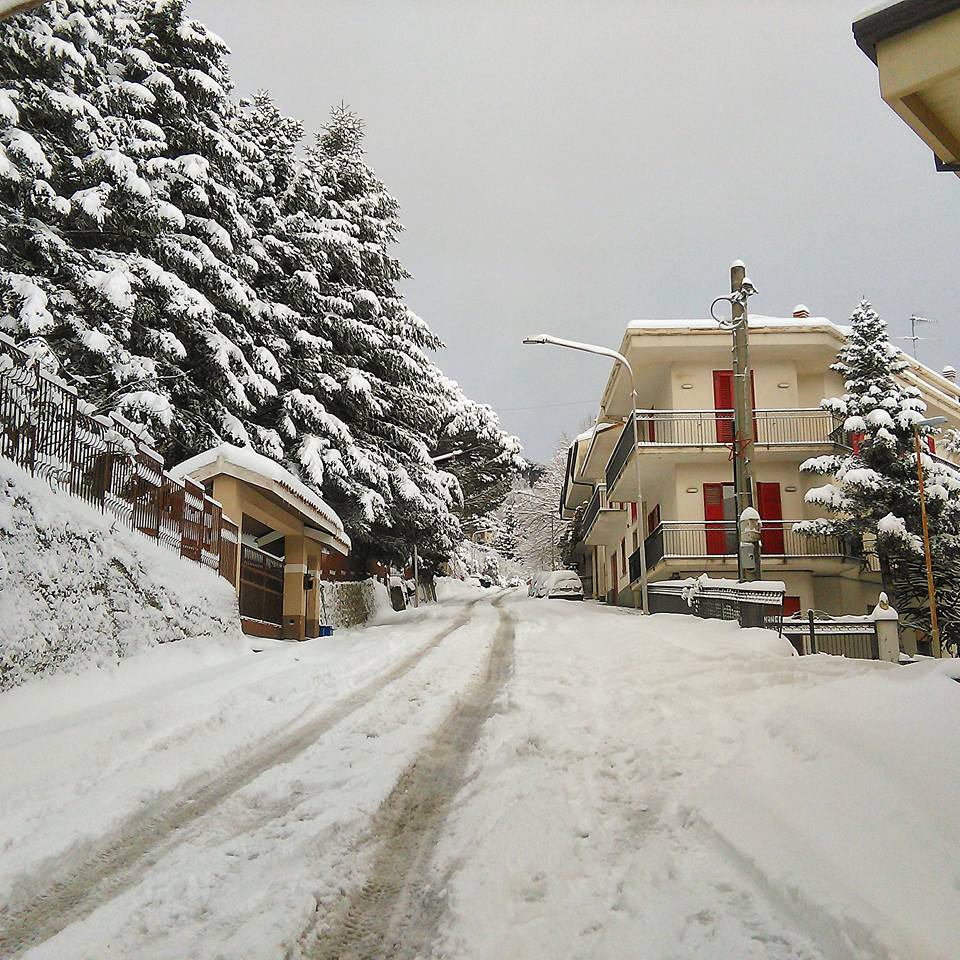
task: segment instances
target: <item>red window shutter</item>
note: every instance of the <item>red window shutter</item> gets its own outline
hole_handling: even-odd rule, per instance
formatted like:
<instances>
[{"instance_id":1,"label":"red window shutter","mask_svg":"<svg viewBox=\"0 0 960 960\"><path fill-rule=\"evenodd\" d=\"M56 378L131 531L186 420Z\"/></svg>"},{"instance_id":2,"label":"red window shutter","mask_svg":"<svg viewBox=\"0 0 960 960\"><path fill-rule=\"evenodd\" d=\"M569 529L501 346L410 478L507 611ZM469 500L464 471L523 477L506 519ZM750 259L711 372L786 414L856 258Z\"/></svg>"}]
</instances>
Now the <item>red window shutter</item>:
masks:
<instances>
[{"instance_id":1,"label":"red window shutter","mask_svg":"<svg viewBox=\"0 0 960 960\"><path fill-rule=\"evenodd\" d=\"M782 522L777 522L783 520L780 487L778 483L758 482L756 486L757 490L758 511L763 522L763 526L761 536L763 553L769 555L783 555L785 551L784 531Z\"/></svg>"},{"instance_id":2,"label":"red window shutter","mask_svg":"<svg viewBox=\"0 0 960 960\"><path fill-rule=\"evenodd\" d=\"M636 522L638 514L637 506L636 502L632 502L630 506L631 520L632 522Z\"/></svg>"},{"instance_id":3,"label":"red window shutter","mask_svg":"<svg viewBox=\"0 0 960 960\"><path fill-rule=\"evenodd\" d=\"M926 442L928 449L929 453L934 454L936 453L936 443L935 438L931 435L926 436Z\"/></svg>"},{"instance_id":4,"label":"red window shutter","mask_svg":"<svg viewBox=\"0 0 960 960\"><path fill-rule=\"evenodd\" d=\"M859 454L865 436L865 432L855 432L850 434L850 439L853 455Z\"/></svg>"},{"instance_id":5,"label":"red window shutter","mask_svg":"<svg viewBox=\"0 0 960 960\"><path fill-rule=\"evenodd\" d=\"M797 596L785 596L783 600L783 616L788 617L800 612L800 598Z\"/></svg>"},{"instance_id":6,"label":"red window shutter","mask_svg":"<svg viewBox=\"0 0 960 960\"><path fill-rule=\"evenodd\" d=\"M733 442L733 416L732 411L733 405L733 375L731 370L713 370L714 403L716 411L729 411L724 414L717 413L716 421L717 442L727 444Z\"/></svg>"},{"instance_id":7,"label":"red window shutter","mask_svg":"<svg viewBox=\"0 0 960 960\"><path fill-rule=\"evenodd\" d=\"M648 439L650 443L656 443L656 425L655 420L652 416L648 421Z\"/></svg>"},{"instance_id":8,"label":"red window shutter","mask_svg":"<svg viewBox=\"0 0 960 960\"><path fill-rule=\"evenodd\" d=\"M620 549L621 553L621 568L625 573L627 568L626 545L626 540L624 537L621 541Z\"/></svg>"},{"instance_id":9,"label":"red window shutter","mask_svg":"<svg viewBox=\"0 0 960 960\"><path fill-rule=\"evenodd\" d=\"M724 513L723 490L724 484L720 483L703 483L704 517L707 522L706 533L706 551L708 555L724 555L726 551L726 526L721 522L725 520Z\"/></svg>"}]
</instances>

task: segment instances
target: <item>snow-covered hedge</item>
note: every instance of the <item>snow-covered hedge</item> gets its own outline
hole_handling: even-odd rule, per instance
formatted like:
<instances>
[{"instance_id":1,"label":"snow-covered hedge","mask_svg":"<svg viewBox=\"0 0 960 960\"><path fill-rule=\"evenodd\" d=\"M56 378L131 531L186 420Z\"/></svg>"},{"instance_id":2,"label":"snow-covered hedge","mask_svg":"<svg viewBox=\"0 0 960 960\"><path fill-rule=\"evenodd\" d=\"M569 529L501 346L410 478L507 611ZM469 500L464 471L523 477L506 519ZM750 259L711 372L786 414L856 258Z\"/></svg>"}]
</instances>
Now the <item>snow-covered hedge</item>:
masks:
<instances>
[{"instance_id":1,"label":"snow-covered hedge","mask_svg":"<svg viewBox=\"0 0 960 960\"><path fill-rule=\"evenodd\" d=\"M326 624L338 628L350 627L368 622L382 612L392 610L388 591L386 587L373 578L358 582L322 582L322 609Z\"/></svg>"},{"instance_id":2,"label":"snow-covered hedge","mask_svg":"<svg viewBox=\"0 0 960 960\"><path fill-rule=\"evenodd\" d=\"M0 459L0 690L9 689L32 677L113 661L135 650L184 638L210 637L211 642L243 644L235 594L229 584L212 571L185 560L74 497L52 491L49 486L8 461Z\"/></svg>"}]
</instances>

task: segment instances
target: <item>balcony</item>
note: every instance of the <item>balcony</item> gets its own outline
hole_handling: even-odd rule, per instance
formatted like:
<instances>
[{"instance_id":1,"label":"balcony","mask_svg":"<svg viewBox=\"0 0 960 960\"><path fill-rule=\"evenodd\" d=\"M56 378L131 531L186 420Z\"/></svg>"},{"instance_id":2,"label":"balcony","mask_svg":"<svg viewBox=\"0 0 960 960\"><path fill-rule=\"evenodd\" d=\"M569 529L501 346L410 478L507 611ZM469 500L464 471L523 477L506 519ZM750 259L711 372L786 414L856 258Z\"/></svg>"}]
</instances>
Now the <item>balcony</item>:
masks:
<instances>
[{"instance_id":1,"label":"balcony","mask_svg":"<svg viewBox=\"0 0 960 960\"><path fill-rule=\"evenodd\" d=\"M663 562L679 561L686 565L692 561L702 567L735 565L737 554L736 524L732 521L663 521L646 539L643 546L647 568L651 571ZM871 555L865 555L859 543L847 542L837 537L812 537L801 534L794 529L799 520L765 521L762 536L762 560L803 567L813 561L827 573L831 568L866 565L869 570L876 570ZM639 579L639 551L635 551L629 560L631 581Z\"/></svg>"},{"instance_id":2,"label":"balcony","mask_svg":"<svg viewBox=\"0 0 960 960\"><path fill-rule=\"evenodd\" d=\"M733 444L733 410L637 410L634 415L638 418L638 449L641 454L686 449L723 451ZM847 438L842 428L842 421L829 412L818 408L758 410L754 412L755 442L758 447L769 449L806 449L826 446L847 447ZM633 420L627 419L606 468L605 475L607 489L613 491L625 470L633 447Z\"/></svg>"},{"instance_id":3,"label":"balcony","mask_svg":"<svg viewBox=\"0 0 960 960\"><path fill-rule=\"evenodd\" d=\"M587 546L604 545L622 532L626 522L626 511L622 506L608 507L605 484L598 484L581 520L581 539Z\"/></svg>"}]
</instances>

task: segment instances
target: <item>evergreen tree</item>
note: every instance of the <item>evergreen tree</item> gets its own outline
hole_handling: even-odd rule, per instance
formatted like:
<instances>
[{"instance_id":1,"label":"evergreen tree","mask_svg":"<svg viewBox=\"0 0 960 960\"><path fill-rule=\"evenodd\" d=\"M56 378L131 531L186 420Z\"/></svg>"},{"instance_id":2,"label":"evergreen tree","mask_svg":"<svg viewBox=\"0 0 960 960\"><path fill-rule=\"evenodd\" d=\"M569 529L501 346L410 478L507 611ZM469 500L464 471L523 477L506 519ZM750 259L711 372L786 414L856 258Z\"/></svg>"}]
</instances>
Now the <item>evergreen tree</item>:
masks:
<instances>
[{"instance_id":1,"label":"evergreen tree","mask_svg":"<svg viewBox=\"0 0 960 960\"><path fill-rule=\"evenodd\" d=\"M463 504L459 514L466 525L484 526L487 518L503 503L516 477L526 466L518 439L505 433L495 412L487 405L477 403L466 397L456 383L447 380L449 399L434 456L448 458L443 461L444 468L456 477L463 495Z\"/></svg>"},{"instance_id":2,"label":"evergreen tree","mask_svg":"<svg viewBox=\"0 0 960 960\"><path fill-rule=\"evenodd\" d=\"M801 471L833 477L827 484L808 490L806 501L825 509L830 517L800 524L801 533L835 536L876 548L884 589L895 606L901 594L905 601L918 595L917 569L923 565L917 467L913 435L914 425L924 418L925 406L918 389L904 385L896 377L908 367L900 352L888 340L886 322L863 300L851 316L851 331L832 368L844 376L845 395L824 400L821 405L844 419L844 430L855 439L854 450L846 454L814 458L801 465ZM955 472L922 454L931 529L935 542L933 555L944 574L943 560L957 544L960 527L960 479ZM904 602L905 621L923 619L929 632L929 611ZM921 437L925 439L931 430L920 426ZM945 610L945 620L957 619L952 612Z\"/></svg>"},{"instance_id":3,"label":"evergreen tree","mask_svg":"<svg viewBox=\"0 0 960 960\"><path fill-rule=\"evenodd\" d=\"M86 399L148 424L169 463L225 439L252 447L286 465L321 492L341 514L359 551L402 562L415 542L429 566L448 556L459 538L460 487L454 469L440 469L432 460L451 442L478 448L460 469L476 498L510 471L520 448L500 430L493 413L468 401L428 356L442 344L405 303L397 285L407 275L390 250L401 229L397 205L364 159L362 123L349 110L338 108L314 146L301 153L302 124L283 116L266 93L241 106L231 100L226 44L185 13L186 0L59 0L5 23L0 47L0 328L18 338L44 336Z\"/></svg>"},{"instance_id":4,"label":"evergreen tree","mask_svg":"<svg viewBox=\"0 0 960 960\"><path fill-rule=\"evenodd\" d=\"M185 17L183 0L149 2L60 1L10 21L0 38L2 77L17 107L17 127L5 132L5 141L19 146L8 218L4 324L13 334L44 333L90 399L158 426L161 447L172 460L218 440L226 423L243 417L275 390L249 336L256 319L255 301L245 280L257 267L248 249L252 234L244 213L243 189L253 181L243 145L230 131L226 45L201 25ZM23 314L33 302L33 317Z\"/></svg>"}]
</instances>

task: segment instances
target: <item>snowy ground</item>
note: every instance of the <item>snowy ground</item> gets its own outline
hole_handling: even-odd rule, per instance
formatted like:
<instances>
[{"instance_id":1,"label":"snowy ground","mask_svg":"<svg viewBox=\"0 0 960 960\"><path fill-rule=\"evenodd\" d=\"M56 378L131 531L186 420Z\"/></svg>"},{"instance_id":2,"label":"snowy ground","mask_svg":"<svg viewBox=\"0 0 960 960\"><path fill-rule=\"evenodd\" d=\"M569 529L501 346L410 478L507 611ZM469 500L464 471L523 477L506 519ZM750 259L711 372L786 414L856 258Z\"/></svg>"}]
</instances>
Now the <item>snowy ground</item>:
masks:
<instances>
[{"instance_id":1,"label":"snowy ground","mask_svg":"<svg viewBox=\"0 0 960 960\"><path fill-rule=\"evenodd\" d=\"M948 677L953 664L887 665L821 657L795 658L773 634L684 617L642 618L631 612L502 593L447 589L444 601L324 640L243 655L194 643L155 648L106 671L42 681L0 696L0 955L39 958L525 958L953 958L960 954L956 808L960 787L956 761L960 686Z\"/></svg>"}]
</instances>

